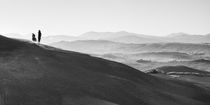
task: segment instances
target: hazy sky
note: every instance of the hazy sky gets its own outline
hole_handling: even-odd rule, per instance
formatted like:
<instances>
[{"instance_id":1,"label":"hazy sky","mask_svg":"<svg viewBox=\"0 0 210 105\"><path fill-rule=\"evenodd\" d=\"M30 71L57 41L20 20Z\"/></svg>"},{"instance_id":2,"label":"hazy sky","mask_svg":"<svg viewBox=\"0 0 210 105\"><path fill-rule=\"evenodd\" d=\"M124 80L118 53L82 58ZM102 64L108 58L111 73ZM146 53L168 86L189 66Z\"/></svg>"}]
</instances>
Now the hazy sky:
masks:
<instances>
[{"instance_id":1,"label":"hazy sky","mask_svg":"<svg viewBox=\"0 0 210 105\"><path fill-rule=\"evenodd\" d=\"M78 35L88 31L97 31L101 32L106 31L127 31L137 33L153 35L164 35L172 33L180 32L184 32L192 34L205 34L210 33L210 0L0 0L0 34L11 33L28 33L35 32L39 29L41 29L45 35L65 34L70 35Z\"/></svg>"}]
</instances>

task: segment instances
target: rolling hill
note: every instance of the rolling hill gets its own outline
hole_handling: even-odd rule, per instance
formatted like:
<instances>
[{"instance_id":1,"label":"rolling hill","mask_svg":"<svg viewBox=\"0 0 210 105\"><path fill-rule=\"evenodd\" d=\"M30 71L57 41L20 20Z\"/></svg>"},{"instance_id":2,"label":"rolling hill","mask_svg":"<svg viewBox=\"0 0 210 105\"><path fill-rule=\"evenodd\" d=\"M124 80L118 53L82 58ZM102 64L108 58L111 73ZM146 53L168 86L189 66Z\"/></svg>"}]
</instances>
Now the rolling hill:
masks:
<instances>
[{"instance_id":1,"label":"rolling hill","mask_svg":"<svg viewBox=\"0 0 210 105\"><path fill-rule=\"evenodd\" d=\"M133 53L152 52L175 52L191 54L196 55L210 55L210 45L206 44L201 44L183 43L157 43L139 44L131 44L119 43L110 41L102 40L82 40L78 41L72 41L74 42L63 41L50 44L50 45L67 50L80 51L78 52L89 53Z\"/></svg>"},{"instance_id":2,"label":"rolling hill","mask_svg":"<svg viewBox=\"0 0 210 105\"><path fill-rule=\"evenodd\" d=\"M181 81L164 79L148 75L130 67L116 62L106 60L75 52L61 50L48 46L42 45L11 39L1 36L0 37L0 104L3 105L85 105L150 105L209 105L210 101L210 89L204 88L201 86L194 85L193 83Z\"/></svg>"},{"instance_id":3,"label":"rolling hill","mask_svg":"<svg viewBox=\"0 0 210 105\"><path fill-rule=\"evenodd\" d=\"M196 84L202 84L204 87L209 88L210 88L210 72L205 71L193 68L186 66L180 65L176 65L178 66L163 66L153 69L147 71L147 73L151 74L151 75L163 78L171 78L179 80L184 81L192 82Z\"/></svg>"},{"instance_id":4,"label":"rolling hill","mask_svg":"<svg viewBox=\"0 0 210 105\"><path fill-rule=\"evenodd\" d=\"M204 71L199 70L185 66L162 66L164 67L159 67L155 69L149 70L148 73L160 73L170 75L190 75L205 76L210 76L210 72Z\"/></svg>"},{"instance_id":5,"label":"rolling hill","mask_svg":"<svg viewBox=\"0 0 210 105\"><path fill-rule=\"evenodd\" d=\"M78 40L78 38L73 36L63 35L56 35L54 36L49 36L43 37L42 41L43 39L42 43L48 44L51 43L62 41L73 41Z\"/></svg>"}]
</instances>

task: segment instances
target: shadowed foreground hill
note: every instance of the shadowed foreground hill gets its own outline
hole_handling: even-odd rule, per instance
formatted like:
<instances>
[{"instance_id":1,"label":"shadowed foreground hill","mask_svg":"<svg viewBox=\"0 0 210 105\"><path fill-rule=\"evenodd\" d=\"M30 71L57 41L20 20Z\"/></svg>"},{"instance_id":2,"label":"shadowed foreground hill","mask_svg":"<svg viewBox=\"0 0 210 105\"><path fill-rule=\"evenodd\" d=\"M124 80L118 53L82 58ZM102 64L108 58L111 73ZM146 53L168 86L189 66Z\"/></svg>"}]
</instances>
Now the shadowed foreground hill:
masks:
<instances>
[{"instance_id":1,"label":"shadowed foreground hill","mask_svg":"<svg viewBox=\"0 0 210 105\"><path fill-rule=\"evenodd\" d=\"M48 46L32 44L27 42L23 42L0 36L0 104L3 105L210 105L210 91L205 88L199 87L187 82L171 80L166 80L151 76L122 64L98 58L92 57L88 55L55 49Z\"/></svg>"}]
</instances>

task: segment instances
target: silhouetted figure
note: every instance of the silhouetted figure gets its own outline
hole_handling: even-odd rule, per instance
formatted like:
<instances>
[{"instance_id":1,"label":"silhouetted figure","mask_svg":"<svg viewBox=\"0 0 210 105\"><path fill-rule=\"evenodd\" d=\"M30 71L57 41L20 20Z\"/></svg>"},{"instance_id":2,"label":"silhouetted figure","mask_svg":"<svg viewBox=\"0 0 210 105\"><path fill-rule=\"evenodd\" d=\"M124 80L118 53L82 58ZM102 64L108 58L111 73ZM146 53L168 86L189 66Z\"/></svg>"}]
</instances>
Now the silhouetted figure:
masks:
<instances>
[{"instance_id":1,"label":"silhouetted figure","mask_svg":"<svg viewBox=\"0 0 210 105\"><path fill-rule=\"evenodd\" d=\"M42 34L40 30L38 32L38 43L40 43Z\"/></svg>"},{"instance_id":2,"label":"silhouetted figure","mask_svg":"<svg viewBox=\"0 0 210 105\"><path fill-rule=\"evenodd\" d=\"M36 37L34 33L32 33L32 41L36 42L37 41Z\"/></svg>"}]
</instances>

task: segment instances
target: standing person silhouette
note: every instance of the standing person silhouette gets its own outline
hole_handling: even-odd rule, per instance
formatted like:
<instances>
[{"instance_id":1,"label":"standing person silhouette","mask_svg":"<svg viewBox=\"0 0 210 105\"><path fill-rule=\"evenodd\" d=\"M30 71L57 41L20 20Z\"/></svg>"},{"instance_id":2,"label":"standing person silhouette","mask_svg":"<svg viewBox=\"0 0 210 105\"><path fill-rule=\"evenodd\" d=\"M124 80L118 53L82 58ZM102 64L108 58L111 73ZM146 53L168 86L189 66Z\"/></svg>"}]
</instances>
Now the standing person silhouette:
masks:
<instances>
[{"instance_id":1,"label":"standing person silhouette","mask_svg":"<svg viewBox=\"0 0 210 105\"><path fill-rule=\"evenodd\" d=\"M38 43L40 43L42 34L40 30L38 32Z\"/></svg>"}]
</instances>

